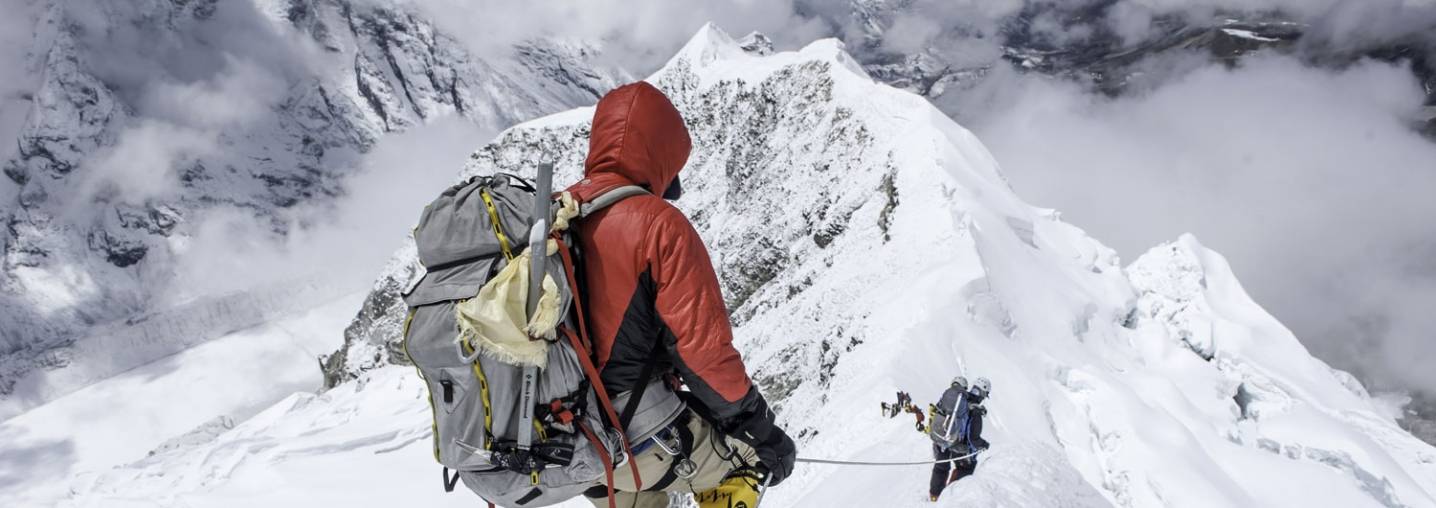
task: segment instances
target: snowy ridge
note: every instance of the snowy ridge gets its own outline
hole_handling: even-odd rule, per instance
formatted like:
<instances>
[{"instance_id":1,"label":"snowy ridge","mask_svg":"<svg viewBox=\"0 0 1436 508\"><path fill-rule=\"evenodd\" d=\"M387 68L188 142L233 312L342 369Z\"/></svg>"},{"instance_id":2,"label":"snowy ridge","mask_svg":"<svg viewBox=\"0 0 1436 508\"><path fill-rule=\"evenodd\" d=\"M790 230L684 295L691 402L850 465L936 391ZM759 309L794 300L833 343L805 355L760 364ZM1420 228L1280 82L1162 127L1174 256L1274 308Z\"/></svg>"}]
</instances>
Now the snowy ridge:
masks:
<instances>
[{"instance_id":1,"label":"snowy ridge","mask_svg":"<svg viewBox=\"0 0 1436 508\"><path fill-rule=\"evenodd\" d=\"M994 444L974 475L952 486L939 505L1068 506L1436 506L1436 450L1400 430L1353 380L1311 357L1289 332L1246 296L1221 257L1189 237L1156 249L1124 269L1113 252L1050 210L1032 208L1014 195L982 143L922 98L878 84L855 68L837 41L818 41L801 50L762 56L744 52L725 34L710 25L650 80L670 95L688 122L696 145L684 174L683 207L712 251L744 360L806 457L910 461L928 456L928 442L907 419L878 417L878 403L898 389L910 391L920 405L934 399L954 375L985 376L994 382L986 438ZM207 442L175 447L128 466L87 476L73 488L70 506L108 506L114 503L307 505L313 498L340 499L362 507L421 502L468 506L477 501L466 495L442 495L426 443L428 408L411 368L388 367L402 307L396 293L417 273L412 248L405 246L381 277L329 375L357 380L320 395L295 397ZM804 466L764 500L776 506L926 506L926 469ZM528 174L539 160L555 161L561 183L576 180L586 151L589 109L579 109L516 126L473 154L460 177L502 170Z\"/></svg>"}]
</instances>

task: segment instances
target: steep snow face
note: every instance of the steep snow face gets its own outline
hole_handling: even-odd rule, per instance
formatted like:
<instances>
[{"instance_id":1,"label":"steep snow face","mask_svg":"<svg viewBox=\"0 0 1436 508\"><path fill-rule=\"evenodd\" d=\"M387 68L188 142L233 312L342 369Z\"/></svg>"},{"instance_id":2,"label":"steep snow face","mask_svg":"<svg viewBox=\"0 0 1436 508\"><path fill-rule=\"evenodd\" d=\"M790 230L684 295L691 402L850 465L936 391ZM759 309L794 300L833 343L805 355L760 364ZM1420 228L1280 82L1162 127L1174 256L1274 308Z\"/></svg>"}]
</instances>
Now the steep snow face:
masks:
<instances>
[{"instance_id":1,"label":"steep snow face","mask_svg":"<svg viewBox=\"0 0 1436 508\"><path fill-rule=\"evenodd\" d=\"M818 41L799 51L759 56L710 25L649 80L670 95L688 123L696 146L684 173L685 197L676 204L688 214L712 251L744 360L806 458L917 461L929 456L929 441L905 418L879 417L878 404L900 389L911 392L919 405L934 400L956 374L993 381L986 436L993 444L973 476L956 483L939 504L1026 506L1425 506L1436 504L1436 450L1402 432L1351 378L1312 358L1290 333L1247 297L1222 258L1188 237L1156 249L1124 270L1114 253L1050 210L1031 208L1013 194L982 144L921 97L872 82L834 40ZM403 310L396 293L420 272L411 245L396 253L328 367L332 379L356 379L318 397L300 396L214 437L189 439L134 464L85 476L75 485L71 504L96 507L118 500L149 499L158 504L219 505L261 500L268 506L300 505L320 495L353 500L357 485L385 484L354 504L380 506L390 494L435 495L423 392L411 368L388 367ZM764 498L774 506L926 506L926 467L861 468L802 464L793 477ZM531 173L537 161L555 161L561 183L577 180L586 150L590 107L519 124L473 155L459 178L496 171ZM467 494L433 499L437 505L474 502Z\"/></svg>"},{"instance_id":2,"label":"steep snow face","mask_svg":"<svg viewBox=\"0 0 1436 508\"><path fill-rule=\"evenodd\" d=\"M382 135L455 114L494 131L522 120L591 102L626 74L590 63L599 49L592 44L555 39L535 40L495 54L473 54L403 2L328 0L221 2L217 0L78 3L42 0L31 4L35 28L28 54L36 83L23 102L6 96L6 144L18 147L0 162L7 180L0 204L0 289L0 399L9 396L28 371L69 365L72 344L94 326L182 302L197 294L167 285L206 217L217 212L247 217L277 235L285 235L297 219L286 211L301 203L324 203L344 194L345 178L357 171L359 159ZM24 104L22 119L11 130L12 105Z\"/></svg>"}]
</instances>

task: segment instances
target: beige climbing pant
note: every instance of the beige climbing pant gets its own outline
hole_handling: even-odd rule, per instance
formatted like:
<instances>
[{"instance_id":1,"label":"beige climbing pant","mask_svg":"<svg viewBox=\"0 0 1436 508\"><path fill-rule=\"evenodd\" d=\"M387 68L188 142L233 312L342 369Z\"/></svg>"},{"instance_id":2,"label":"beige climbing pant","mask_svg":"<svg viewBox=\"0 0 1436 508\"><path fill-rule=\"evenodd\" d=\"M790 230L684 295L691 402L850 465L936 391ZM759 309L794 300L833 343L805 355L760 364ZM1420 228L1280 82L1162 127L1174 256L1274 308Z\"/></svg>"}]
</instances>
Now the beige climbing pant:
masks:
<instances>
[{"instance_id":1,"label":"beige climbing pant","mask_svg":"<svg viewBox=\"0 0 1436 508\"><path fill-rule=\"evenodd\" d=\"M756 495L756 483L749 478L728 478L730 473L744 464L758 465L755 451L746 444L715 432L712 426L701 418L690 413L687 425L693 436L693 448L688 457L696 467L691 479L678 478L661 491L636 492L631 468L625 465L614 468L615 506L619 508L666 508L669 504L669 492L696 494L703 508L711 506L726 507L732 504L725 500L735 497L752 497L738 488L740 479ZM666 452L659 446L655 444L636 454L639 473L646 486L655 483L667 473L677 459ZM609 508L609 500L604 498L588 498L597 508Z\"/></svg>"}]
</instances>

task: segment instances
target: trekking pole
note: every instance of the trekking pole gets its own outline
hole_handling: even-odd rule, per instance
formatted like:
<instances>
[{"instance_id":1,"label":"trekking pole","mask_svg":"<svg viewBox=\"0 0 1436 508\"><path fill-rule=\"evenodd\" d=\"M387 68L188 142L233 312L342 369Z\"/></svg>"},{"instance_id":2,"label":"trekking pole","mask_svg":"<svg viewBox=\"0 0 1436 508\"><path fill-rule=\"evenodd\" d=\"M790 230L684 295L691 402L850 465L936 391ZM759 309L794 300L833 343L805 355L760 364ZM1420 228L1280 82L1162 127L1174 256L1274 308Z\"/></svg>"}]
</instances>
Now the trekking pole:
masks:
<instances>
[{"instance_id":1,"label":"trekking pole","mask_svg":"<svg viewBox=\"0 0 1436 508\"><path fill-rule=\"evenodd\" d=\"M533 222L529 232L529 249L531 258L530 275L526 305L526 316L531 320L537 309L538 302L542 295L542 288L547 266L547 239L553 170L552 163L541 163L537 170L532 218ZM519 405L520 410L519 431L517 446L521 450L527 451L532 444L533 428L534 399L536 394L537 368L532 365L525 365L522 372L522 390Z\"/></svg>"}]
</instances>

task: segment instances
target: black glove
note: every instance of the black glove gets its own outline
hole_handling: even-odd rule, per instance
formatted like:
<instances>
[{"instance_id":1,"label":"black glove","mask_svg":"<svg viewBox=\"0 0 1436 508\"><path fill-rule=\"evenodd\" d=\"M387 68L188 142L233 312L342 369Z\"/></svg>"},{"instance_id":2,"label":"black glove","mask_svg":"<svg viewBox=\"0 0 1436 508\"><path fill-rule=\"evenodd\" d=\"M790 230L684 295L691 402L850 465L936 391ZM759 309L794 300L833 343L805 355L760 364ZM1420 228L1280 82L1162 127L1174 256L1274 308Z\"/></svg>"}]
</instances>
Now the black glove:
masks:
<instances>
[{"instance_id":1,"label":"black glove","mask_svg":"<svg viewBox=\"0 0 1436 508\"><path fill-rule=\"evenodd\" d=\"M768 407L765 401L759 395L751 410L734 419L732 426L724 431L755 449L762 467L768 470L767 485L772 486L778 485L791 474L796 458L796 446L786 433L775 424L775 415Z\"/></svg>"},{"instance_id":2,"label":"black glove","mask_svg":"<svg viewBox=\"0 0 1436 508\"><path fill-rule=\"evenodd\" d=\"M981 452L986 451L989 447L989 443L985 440L979 437L972 438L973 447L976 448L975 452Z\"/></svg>"}]
</instances>

